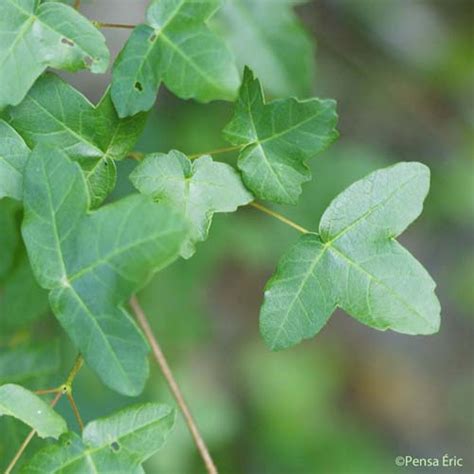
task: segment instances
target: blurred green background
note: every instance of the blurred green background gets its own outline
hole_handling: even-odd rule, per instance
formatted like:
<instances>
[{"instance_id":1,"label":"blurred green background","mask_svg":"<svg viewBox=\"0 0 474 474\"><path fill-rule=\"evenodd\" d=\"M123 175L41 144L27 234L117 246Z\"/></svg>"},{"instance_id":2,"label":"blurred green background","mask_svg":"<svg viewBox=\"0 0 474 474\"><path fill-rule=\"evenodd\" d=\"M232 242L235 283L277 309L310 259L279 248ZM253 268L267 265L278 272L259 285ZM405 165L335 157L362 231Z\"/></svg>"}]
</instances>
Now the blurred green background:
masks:
<instances>
[{"instance_id":1,"label":"blurred green background","mask_svg":"<svg viewBox=\"0 0 474 474\"><path fill-rule=\"evenodd\" d=\"M433 337L414 337L373 331L338 311L317 338L285 352L270 353L258 335L258 314L264 286L282 253L298 238L293 230L252 209L215 217L209 240L199 245L197 254L190 261L179 261L156 277L139 296L222 473L275 474L384 474L400 472L473 472L473 361L474 252L472 246L474 215L474 31L474 2L459 0L314 0L296 7L299 17L315 41L316 70L311 91L301 92L301 81L294 81L294 94L333 98L338 101L340 140L311 163L314 179L306 185L298 206L276 209L303 225L314 230L325 207L344 187L375 169L399 161L420 160L432 169L432 188L423 215L400 239L417 256L435 278L443 310L441 332ZM162 89L138 149L142 151L167 151L173 147L192 154L225 146L219 133L232 114L232 104L216 103L206 106L178 100ZM16 348L33 338L45 340L45 351L55 350L49 338L59 338L57 363L38 357L34 366L52 374L21 381L31 387L53 386L63 380L74 359L74 350L51 315L32 325L2 331L2 348ZM144 466L149 473L189 474L205 472L181 417L165 447ZM85 367L76 380L76 400L86 422L133 402L106 389L92 372ZM145 1L99 0L83 4L82 12L91 19L132 23L142 21ZM447 453L464 459L464 468L399 468L394 463L395 456L440 457ZM27 431L14 421L0 418L0 467L7 463ZM84 73L65 76L94 101L100 97L109 79ZM154 366L142 400L173 401L159 371ZM127 177L135 162L121 163L119 184L113 198L132 191ZM117 53L129 32L109 29L105 33L112 50ZM16 358L5 359L0 353L0 379L12 381ZM28 297L18 295L16 312L28 313ZM61 401L58 408L77 429L66 402ZM236 156L229 154L218 158L234 163ZM279 8L279 0L267 0Z\"/></svg>"}]
</instances>

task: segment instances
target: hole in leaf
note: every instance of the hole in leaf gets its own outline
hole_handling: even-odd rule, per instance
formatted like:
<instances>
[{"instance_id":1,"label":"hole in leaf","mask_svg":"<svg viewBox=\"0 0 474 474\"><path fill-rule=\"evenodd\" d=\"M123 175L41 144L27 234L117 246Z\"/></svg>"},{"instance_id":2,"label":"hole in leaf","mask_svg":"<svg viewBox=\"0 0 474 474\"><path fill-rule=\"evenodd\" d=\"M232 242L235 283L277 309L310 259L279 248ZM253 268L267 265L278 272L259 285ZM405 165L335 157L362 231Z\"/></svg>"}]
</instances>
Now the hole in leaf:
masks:
<instances>
[{"instance_id":1,"label":"hole in leaf","mask_svg":"<svg viewBox=\"0 0 474 474\"><path fill-rule=\"evenodd\" d=\"M110 446L111 446L111 448L114 452L118 452L120 449L120 444L118 442L114 441L115 442L112 442Z\"/></svg>"},{"instance_id":2,"label":"hole in leaf","mask_svg":"<svg viewBox=\"0 0 474 474\"><path fill-rule=\"evenodd\" d=\"M137 81L134 85L134 86L137 91L141 92L143 91L143 87L141 83Z\"/></svg>"},{"instance_id":3,"label":"hole in leaf","mask_svg":"<svg viewBox=\"0 0 474 474\"><path fill-rule=\"evenodd\" d=\"M156 40L157 36L156 34L152 34L149 38L149 42L152 43Z\"/></svg>"},{"instance_id":4,"label":"hole in leaf","mask_svg":"<svg viewBox=\"0 0 474 474\"><path fill-rule=\"evenodd\" d=\"M61 43L65 44L72 47L76 44L75 43L67 38L63 37L61 40Z\"/></svg>"}]
</instances>

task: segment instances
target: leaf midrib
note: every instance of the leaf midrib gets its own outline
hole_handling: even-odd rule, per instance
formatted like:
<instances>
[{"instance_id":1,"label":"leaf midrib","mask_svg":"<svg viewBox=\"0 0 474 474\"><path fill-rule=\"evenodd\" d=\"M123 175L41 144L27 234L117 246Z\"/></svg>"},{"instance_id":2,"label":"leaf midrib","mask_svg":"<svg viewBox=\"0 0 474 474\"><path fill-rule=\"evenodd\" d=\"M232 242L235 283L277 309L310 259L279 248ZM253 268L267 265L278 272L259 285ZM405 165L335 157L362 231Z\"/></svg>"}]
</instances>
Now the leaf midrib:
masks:
<instances>
[{"instance_id":1,"label":"leaf midrib","mask_svg":"<svg viewBox=\"0 0 474 474\"><path fill-rule=\"evenodd\" d=\"M390 293L408 309L415 314L416 314L427 323L432 328L432 322L427 319L423 314L403 298L403 296L398 293L375 275L362 266L357 262L349 257L340 249L331 244L327 246L331 251L337 255L341 256L348 264L359 270L365 274L373 281L377 284L383 287ZM340 306L339 302L337 306Z\"/></svg>"},{"instance_id":2,"label":"leaf midrib","mask_svg":"<svg viewBox=\"0 0 474 474\"><path fill-rule=\"evenodd\" d=\"M247 98L246 103L247 109L250 119L250 121L254 134L256 140L253 142L248 144L247 146L256 144L260 149L264 158L264 162L275 178L277 183L280 188L291 202L291 197L285 187L280 178L276 172L273 168L268 157L266 156L265 149L260 142L258 133L256 127L255 120L253 114L253 109L251 108L249 87L247 85L246 90Z\"/></svg>"},{"instance_id":3,"label":"leaf midrib","mask_svg":"<svg viewBox=\"0 0 474 474\"><path fill-rule=\"evenodd\" d=\"M293 306L299 299L302 290L311 276L314 276L313 273L317 265L325 254L328 246L323 246L325 247L319 249L319 252L314 260L311 264L308 270L305 274L294 296L289 305L282 322L280 324L276 334L272 341L271 346L275 348L275 344L280 336L282 331L288 320L289 315L293 308Z\"/></svg>"},{"instance_id":4,"label":"leaf midrib","mask_svg":"<svg viewBox=\"0 0 474 474\"><path fill-rule=\"evenodd\" d=\"M78 456L75 457L66 463L60 466L59 469L63 469L71 465L80 460L89 458L92 463L94 463L93 459L90 456L108 447L110 443L106 442L98 447L88 447L84 441L80 438L81 442L86 449ZM135 434L145 429L154 424L162 422L162 421L173 412L170 412L162 417L149 422L142 425L138 428L134 429L111 441L120 442L124 438L130 435ZM95 464L93 464L95 470Z\"/></svg>"},{"instance_id":5,"label":"leaf midrib","mask_svg":"<svg viewBox=\"0 0 474 474\"><path fill-rule=\"evenodd\" d=\"M92 271L97 267L101 265L110 263L110 260L122 253L127 252L138 246L138 247L144 244L150 243L156 240L161 237L167 236L178 231L176 229L172 229L164 232L153 234L144 239L141 239L130 244L126 246L120 248L95 261L91 264L86 267L82 268L69 277L69 282L71 283L79 278L84 276Z\"/></svg>"},{"instance_id":6,"label":"leaf midrib","mask_svg":"<svg viewBox=\"0 0 474 474\"><path fill-rule=\"evenodd\" d=\"M419 177L419 174L414 174L409 178L401 184L394 189L390 194L380 201L376 203L365 212L352 222L327 241L324 242L329 245L330 245L338 240L355 227L361 222L367 218L371 215L382 206L385 206L392 198L395 195L406 186L414 179ZM321 235L321 228L320 233Z\"/></svg>"},{"instance_id":7,"label":"leaf midrib","mask_svg":"<svg viewBox=\"0 0 474 474\"><path fill-rule=\"evenodd\" d=\"M59 119L36 99L30 95L28 99L33 102L44 112L63 128L64 131L70 133L82 142L90 146L99 152L101 156L98 156L94 159L100 159L104 156L104 151L100 149L97 145L90 141L80 134L68 126L63 122ZM92 109L91 112L92 114L94 109ZM95 158L90 157L91 159Z\"/></svg>"}]
</instances>

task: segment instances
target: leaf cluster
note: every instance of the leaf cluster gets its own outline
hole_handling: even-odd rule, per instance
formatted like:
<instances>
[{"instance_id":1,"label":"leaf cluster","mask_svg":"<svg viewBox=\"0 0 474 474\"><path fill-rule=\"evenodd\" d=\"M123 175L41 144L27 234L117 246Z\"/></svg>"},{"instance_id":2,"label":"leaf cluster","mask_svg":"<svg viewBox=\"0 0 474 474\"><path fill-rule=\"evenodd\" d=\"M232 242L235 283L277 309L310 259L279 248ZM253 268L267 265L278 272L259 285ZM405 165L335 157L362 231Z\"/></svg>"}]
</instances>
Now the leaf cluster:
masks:
<instances>
[{"instance_id":1,"label":"leaf cluster","mask_svg":"<svg viewBox=\"0 0 474 474\"><path fill-rule=\"evenodd\" d=\"M0 2L0 250L0 322L3 330L27 326L51 311L85 361L107 387L125 395L136 396L142 392L148 377L148 343L133 318L127 303L158 272L180 258L190 259L209 235L215 213L232 213L249 204L284 221L289 221L258 202L296 205L304 184L312 178L308 162L326 150L338 137L336 101L309 96L314 68L312 43L292 11L295 0L278 0L278 8L268 8L268 0L229 0L223 8L219 0L151 0L144 23L134 28L112 67L112 82L97 105L90 102L81 92L47 68L102 73L108 68L109 52L98 26L71 7L55 1L7 0ZM271 349L285 349L320 332L337 307L369 327L409 334L431 334L439 329L440 311L433 280L419 262L395 239L420 215L429 187L429 169L421 163L404 162L376 171L349 186L327 207L316 232L291 224L303 234L282 258L266 287L260 318L261 335ZM0 415L11 416L30 426L41 437L60 438L37 452L23 468L23 472L143 472L141 464L160 448L174 423L174 410L156 403L131 407L87 424L81 436L72 432L52 407L18 383L26 384L34 372L54 373L58 366L57 344L38 343L0 352ZM187 156L179 150L141 154L135 150L161 85L181 99L234 101L232 118L223 128L223 136L236 156L236 165L218 161L209 153ZM129 177L136 190L128 197L111 200L117 177L117 163L129 156L140 160ZM11 371L11 360L16 360L16 374Z\"/></svg>"}]
</instances>

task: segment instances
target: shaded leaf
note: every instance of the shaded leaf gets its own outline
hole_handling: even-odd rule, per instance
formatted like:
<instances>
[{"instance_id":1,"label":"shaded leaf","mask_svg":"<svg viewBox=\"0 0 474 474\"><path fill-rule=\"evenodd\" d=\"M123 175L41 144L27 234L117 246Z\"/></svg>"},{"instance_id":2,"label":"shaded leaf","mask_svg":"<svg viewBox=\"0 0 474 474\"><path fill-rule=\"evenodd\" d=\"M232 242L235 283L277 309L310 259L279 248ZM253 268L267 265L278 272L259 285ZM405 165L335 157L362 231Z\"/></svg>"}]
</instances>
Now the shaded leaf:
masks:
<instances>
[{"instance_id":1,"label":"shaded leaf","mask_svg":"<svg viewBox=\"0 0 474 474\"><path fill-rule=\"evenodd\" d=\"M227 0L213 21L221 34L227 39L237 59L239 69L243 70L244 66L249 66L264 83L266 89L273 95L284 97L295 95L306 96L310 94L315 72L315 54L313 42L292 9L295 4L301 2L293 0Z\"/></svg>"},{"instance_id":2,"label":"shaded leaf","mask_svg":"<svg viewBox=\"0 0 474 474\"><path fill-rule=\"evenodd\" d=\"M5 415L17 418L37 431L38 436L43 438L50 437L57 438L68 430L65 420L59 415L46 403L33 393L19 385L11 384L0 386L0 416Z\"/></svg>"},{"instance_id":3,"label":"shaded leaf","mask_svg":"<svg viewBox=\"0 0 474 474\"><path fill-rule=\"evenodd\" d=\"M59 370L60 363L59 354L59 345L57 340L28 346L17 347L4 351L0 351L0 383L21 383L39 377L53 373Z\"/></svg>"},{"instance_id":4,"label":"shaded leaf","mask_svg":"<svg viewBox=\"0 0 474 474\"><path fill-rule=\"evenodd\" d=\"M88 212L89 198L85 181L79 166L59 150L40 145L33 150L26 168L24 197L25 215L22 230L33 270L38 281L43 288L51 290L50 301L53 311L88 363L108 386L124 394L135 395L141 392L148 374L146 355L148 347L141 333L123 306L134 293L158 270L172 262L179 254L179 250L187 234L184 218L166 206L155 204L147 197L140 195L131 196L93 212Z\"/></svg>"},{"instance_id":5,"label":"shaded leaf","mask_svg":"<svg viewBox=\"0 0 474 474\"><path fill-rule=\"evenodd\" d=\"M34 455L30 462L23 467L22 473L67 472L73 474L82 474L111 473L118 474L143 473L142 463L160 449L173 427L175 418L175 411L165 405L150 403L124 409L106 418L99 419L87 424L83 432L82 439L74 433L68 433L60 438L59 443L45 447Z\"/></svg>"},{"instance_id":6,"label":"shaded leaf","mask_svg":"<svg viewBox=\"0 0 474 474\"><path fill-rule=\"evenodd\" d=\"M6 277L14 264L15 254L18 249L20 238L18 212L20 207L17 202L9 199L0 200L0 280Z\"/></svg>"},{"instance_id":7,"label":"shaded leaf","mask_svg":"<svg viewBox=\"0 0 474 474\"><path fill-rule=\"evenodd\" d=\"M2 331L13 328L23 327L46 313L49 308L48 293L38 285L35 279L25 252L23 247L21 253L13 270L11 270L3 285L0 295L0 327Z\"/></svg>"},{"instance_id":8,"label":"shaded leaf","mask_svg":"<svg viewBox=\"0 0 474 474\"><path fill-rule=\"evenodd\" d=\"M147 23L136 27L114 64L112 86L112 97L120 117L136 114L137 112L149 110L155 102L158 88L162 81L177 96L184 99L192 98L205 102L218 99L233 100L239 84L239 76L232 57L223 40L209 29L206 22L215 12L219 6L220 0L156 0L151 3L147 13Z\"/></svg>"},{"instance_id":9,"label":"shaded leaf","mask_svg":"<svg viewBox=\"0 0 474 474\"><path fill-rule=\"evenodd\" d=\"M337 138L338 134L335 128L337 120L335 101L315 99L299 101L294 98L265 103L261 85L250 70L246 68L243 82L233 118L224 131L225 138L231 143L242 147L237 165L243 174L244 182L257 198L282 203L296 203L301 191L301 184L312 177L305 161L322 151Z\"/></svg>"},{"instance_id":10,"label":"shaded leaf","mask_svg":"<svg viewBox=\"0 0 474 474\"><path fill-rule=\"evenodd\" d=\"M333 201L322 217L320 224L320 234L307 234L281 259L276 273L267 285L264 303L261 312L261 333L272 350L288 347L318 333L338 306L361 322L379 330L389 329L406 334L430 334L438 331L440 322L440 307L434 291L435 283L418 261L394 239L421 213L424 200L429 190L429 169L420 163L400 163L394 166L377 171L350 186Z\"/></svg>"},{"instance_id":11,"label":"shaded leaf","mask_svg":"<svg viewBox=\"0 0 474 474\"><path fill-rule=\"evenodd\" d=\"M229 165L224 163L214 162L210 156L203 156L193 162L179 151L172 151L168 154L159 153L148 155L144 160L135 170L130 177L136 188L144 194L153 196L156 201L167 203L181 211L191 223L191 230L189 238L185 243L182 249L182 255L187 259L195 253L195 243L206 239L212 222L213 214L217 212L235 212L239 206L245 205L252 201L253 197L245 188L238 173Z\"/></svg>"},{"instance_id":12,"label":"shaded leaf","mask_svg":"<svg viewBox=\"0 0 474 474\"><path fill-rule=\"evenodd\" d=\"M20 201L22 197L22 192L23 170L26 164L28 157L30 151L21 137L10 125L0 119L0 198L9 197Z\"/></svg>"},{"instance_id":13,"label":"shaded leaf","mask_svg":"<svg viewBox=\"0 0 474 474\"><path fill-rule=\"evenodd\" d=\"M47 2L39 5L37 0L5 0L0 3L0 34L2 38L0 45L0 110L7 106L19 104L37 78L49 67L74 71L87 68L96 73L103 73L108 68L109 54L103 35L84 17L74 9L63 4Z\"/></svg>"},{"instance_id":14,"label":"shaded leaf","mask_svg":"<svg viewBox=\"0 0 474 474\"><path fill-rule=\"evenodd\" d=\"M119 119L112 104L108 91L96 107L82 94L56 75L49 73L39 79L20 105L10 110L10 123L32 149L37 144L43 143L62 149L72 159L79 162L84 171L91 194L92 208L97 207L115 186L116 176L115 160L123 159L134 146L145 125L147 114L140 114L128 119Z\"/></svg>"}]
</instances>

